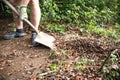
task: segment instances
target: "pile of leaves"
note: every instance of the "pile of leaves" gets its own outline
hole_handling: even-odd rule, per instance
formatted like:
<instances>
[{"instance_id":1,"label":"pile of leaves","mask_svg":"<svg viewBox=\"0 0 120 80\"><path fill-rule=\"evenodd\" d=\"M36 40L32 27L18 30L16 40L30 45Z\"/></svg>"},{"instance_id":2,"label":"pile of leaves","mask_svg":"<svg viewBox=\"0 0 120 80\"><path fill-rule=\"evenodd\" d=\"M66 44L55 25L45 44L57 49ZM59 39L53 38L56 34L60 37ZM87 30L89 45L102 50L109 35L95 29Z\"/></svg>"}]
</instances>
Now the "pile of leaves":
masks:
<instances>
[{"instance_id":1,"label":"pile of leaves","mask_svg":"<svg viewBox=\"0 0 120 80\"><path fill-rule=\"evenodd\" d=\"M55 79L62 80L78 80L87 79L92 80L96 79L100 80L106 77L104 73L101 73L103 69L103 64L106 59L110 53L112 53L115 49L116 51L116 47L114 43L107 43L96 39L84 38L71 39L59 38L59 42L56 41L57 51L53 51L49 57L50 58L50 62L48 59L49 66L47 63L47 66L44 68L42 73L45 73L45 76L42 75L44 74L38 74L38 78L40 78L44 80L57 80ZM109 64L112 66L116 66L118 68L115 68L113 67L108 70L109 73L111 69L118 70L119 66L118 64L108 63ZM118 76L119 77L117 74L116 80ZM113 79L116 75L114 77L112 76ZM112 58L108 59L111 60L111 59ZM120 61L118 60L117 60L118 62ZM118 73L119 75L119 72Z\"/></svg>"}]
</instances>

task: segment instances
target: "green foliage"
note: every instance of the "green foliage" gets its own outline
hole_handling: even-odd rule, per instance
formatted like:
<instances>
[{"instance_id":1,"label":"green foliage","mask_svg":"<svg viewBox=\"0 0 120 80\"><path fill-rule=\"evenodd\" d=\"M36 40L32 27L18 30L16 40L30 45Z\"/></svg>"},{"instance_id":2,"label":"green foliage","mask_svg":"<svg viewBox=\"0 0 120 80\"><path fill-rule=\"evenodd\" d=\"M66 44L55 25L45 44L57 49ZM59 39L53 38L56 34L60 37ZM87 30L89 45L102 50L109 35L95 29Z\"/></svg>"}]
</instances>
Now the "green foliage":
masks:
<instances>
[{"instance_id":1,"label":"green foliage","mask_svg":"<svg viewBox=\"0 0 120 80\"><path fill-rule=\"evenodd\" d=\"M10 8L9 7L5 5L5 9L6 13L11 14L12 13Z\"/></svg>"},{"instance_id":2,"label":"green foliage","mask_svg":"<svg viewBox=\"0 0 120 80\"><path fill-rule=\"evenodd\" d=\"M59 66L56 65L56 64L52 64L49 66L50 70L54 71L58 71L59 70Z\"/></svg>"},{"instance_id":3,"label":"green foliage","mask_svg":"<svg viewBox=\"0 0 120 80\"><path fill-rule=\"evenodd\" d=\"M120 26L117 22L114 27L114 28L118 35L120 34Z\"/></svg>"},{"instance_id":4,"label":"green foliage","mask_svg":"<svg viewBox=\"0 0 120 80\"><path fill-rule=\"evenodd\" d=\"M76 69L83 71L85 69L93 63L95 61L92 59L88 59L86 56L82 56L76 63L75 68Z\"/></svg>"},{"instance_id":5,"label":"green foliage","mask_svg":"<svg viewBox=\"0 0 120 80\"><path fill-rule=\"evenodd\" d=\"M117 66L118 62L118 58L115 54L111 54L110 58L107 63L103 68L102 71L104 78L103 80L114 80L118 78L119 78L120 74L120 69L118 65Z\"/></svg>"},{"instance_id":6,"label":"green foliage","mask_svg":"<svg viewBox=\"0 0 120 80\"><path fill-rule=\"evenodd\" d=\"M56 57L56 54L54 50L51 50L51 52L49 56L49 59L53 60L51 59L56 59L57 55Z\"/></svg>"},{"instance_id":7,"label":"green foliage","mask_svg":"<svg viewBox=\"0 0 120 80\"><path fill-rule=\"evenodd\" d=\"M66 29L68 28L64 25L51 24L48 24L47 27L47 31L60 32L62 34L64 34Z\"/></svg>"},{"instance_id":8,"label":"green foliage","mask_svg":"<svg viewBox=\"0 0 120 80\"><path fill-rule=\"evenodd\" d=\"M110 22L114 22L117 17L118 1L118 0L91 0L87 1L89 0L66 0L68 1L60 0L45 0L41 3L43 3L41 7L42 7L42 11L43 15L42 15L44 20L49 20L57 22L59 21L60 22L74 23L81 24L86 24L92 21L96 24L94 25L99 25L103 26L103 25L108 23Z\"/></svg>"},{"instance_id":9,"label":"green foliage","mask_svg":"<svg viewBox=\"0 0 120 80\"><path fill-rule=\"evenodd\" d=\"M42 21L57 22L62 23L66 23L75 24L79 25L80 28L85 30L86 31L90 33L96 34L102 36L108 36L112 37L116 39L120 33L120 29L118 24L116 25L116 22L120 17L120 4L119 0L86 0L66 0L68 1L60 0L42 0L41 4L42 12ZM59 25L51 24L47 26L48 30L53 30L51 31L57 32L64 33L65 29L65 27L59 27ZM106 28L107 27L105 26L109 24L115 24L116 26L113 28L113 30Z\"/></svg>"},{"instance_id":10,"label":"green foliage","mask_svg":"<svg viewBox=\"0 0 120 80\"><path fill-rule=\"evenodd\" d=\"M52 71L56 71L60 70L61 67L67 63L65 61L61 61L59 62L57 63L59 64L53 64L53 63L49 65L51 66L47 67Z\"/></svg>"},{"instance_id":11,"label":"green foliage","mask_svg":"<svg viewBox=\"0 0 120 80\"><path fill-rule=\"evenodd\" d=\"M110 37L114 40L118 40L119 39L120 29L120 25L116 23L117 24L110 26L112 25L109 25L105 28L101 26L97 25L99 26L96 26L95 22L91 21L87 24L81 24L80 28L87 31L89 33L94 35L98 35L102 37L106 37L106 36Z\"/></svg>"},{"instance_id":12,"label":"green foliage","mask_svg":"<svg viewBox=\"0 0 120 80\"><path fill-rule=\"evenodd\" d=\"M42 20L50 20L57 21L59 17L57 15L56 11L60 11L59 10L56 4L54 4L56 3L52 1L54 0L46 0L42 2Z\"/></svg>"}]
</instances>

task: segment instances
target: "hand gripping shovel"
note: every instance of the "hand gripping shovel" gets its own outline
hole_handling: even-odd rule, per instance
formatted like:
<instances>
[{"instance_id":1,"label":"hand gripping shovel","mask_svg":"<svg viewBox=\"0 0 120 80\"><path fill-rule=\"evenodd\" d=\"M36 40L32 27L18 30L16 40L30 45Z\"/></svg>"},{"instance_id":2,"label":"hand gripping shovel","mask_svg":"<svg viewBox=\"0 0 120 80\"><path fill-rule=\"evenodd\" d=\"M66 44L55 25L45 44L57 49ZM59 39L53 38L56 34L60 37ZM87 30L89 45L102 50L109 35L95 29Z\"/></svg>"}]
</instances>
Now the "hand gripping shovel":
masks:
<instances>
[{"instance_id":1,"label":"hand gripping shovel","mask_svg":"<svg viewBox=\"0 0 120 80\"><path fill-rule=\"evenodd\" d=\"M22 20L32 27L35 31L36 31L37 35L35 39L35 41L48 47L52 49L53 49L55 38L54 37L47 34L43 32L39 32L38 29L36 29L32 23L28 20L24 18L23 20L22 18ZM7 0L3 0L4 3L12 9L12 11L14 11L19 17L20 15L16 9L11 5L13 4L10 4Z\"/></svg>"}]
</instances>

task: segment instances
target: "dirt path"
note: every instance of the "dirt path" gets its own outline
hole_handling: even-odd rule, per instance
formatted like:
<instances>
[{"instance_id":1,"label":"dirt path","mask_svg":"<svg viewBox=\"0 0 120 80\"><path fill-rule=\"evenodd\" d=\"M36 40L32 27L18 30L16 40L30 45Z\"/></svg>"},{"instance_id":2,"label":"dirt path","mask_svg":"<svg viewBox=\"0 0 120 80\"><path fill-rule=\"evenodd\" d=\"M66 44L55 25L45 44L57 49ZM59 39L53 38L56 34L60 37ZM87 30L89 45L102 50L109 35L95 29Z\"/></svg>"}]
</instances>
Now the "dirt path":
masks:
<instances>
[{"instance_id":1,"label":"dirt path","mask_svg":"<svg viewBox=\"0 0 120 80\"><path fill-rule=\"evenodd\" d=\"M5 29L5 25L6 27L8 23L10 23L9 21L5 20L6 22L6 25L3 19L2 21L1 19L0 24L0 26L4 28L0 28L5 30L4 31L4 33L1 29L0 31L1 35L0 33L0 63L1 61L0 68L0 80L15 80L19 79L20 80L24 80L28 79L34 70L35 69L39 67L46 62L46 60L48 57L50 53L50 49L47 48L41 45L42 46L37 47L33 47L31 44L30 37L32 36L29 34L27 34L27 36L21 38L17 38L9 40L3 40L2 35L3 37L3 34L7 33L12 28Z\"/></svg>"},{"instance_id":2,"label":"dirt path","mask_svg":"<svg viewBox=\"0 0 120 80\"><path fill-rule=\"evenodd\" d=\"M33 45L29 45L30 43L28 42L30 42L28 38L26 37L23 38L10 40L5 40L1 41L0 48L0 52L3 58L4 57L5 57L4 62L2 62L0 73L2 76L3 77L7 79L5 80L9 80L12 79L10 80L14 79L13 80L18 78L19 80L21 77L21 80L24 80L24 77L30 77L24 74L28 73L30 76L30 72L26 72L32 70L32 68L36 68L41 65L45 63L43 62L45 62L47 57L48 57L50 51L49 49L41 48L42 47L35 48L31 46Z\"/></svg>"}]
</instances>

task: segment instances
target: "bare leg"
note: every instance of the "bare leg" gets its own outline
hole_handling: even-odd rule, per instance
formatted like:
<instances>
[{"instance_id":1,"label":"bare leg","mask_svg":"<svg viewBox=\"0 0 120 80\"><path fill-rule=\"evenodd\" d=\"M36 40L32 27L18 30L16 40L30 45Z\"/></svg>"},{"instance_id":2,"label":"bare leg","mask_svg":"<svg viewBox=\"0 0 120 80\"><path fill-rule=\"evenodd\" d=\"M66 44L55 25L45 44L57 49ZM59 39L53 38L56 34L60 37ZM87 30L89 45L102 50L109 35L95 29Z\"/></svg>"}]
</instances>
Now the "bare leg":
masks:
<instances>
[{"instance_id":1,"label":"bare leg","mask_svg":"<svg viewBox=\"0 0 120 80\"><path fill-rule=\"evenodd\" d=\"M41 15L41 11L39 5L39 0L30 0L29 7L30 5L30 12L31 10L30 14L30 18L31 22L37 30L40 22ZM33 30L31 38L33 46L39 46L39 42L38 44L36 41L34 41L37 35Z\"/></svg>"},{"instance_id":2,"label":"bare leg","mask_svg":"<svg viewBox=\"0 0 120 80\"><path fill-rule=\"evenodd\" d=\"M10 0L11 2L12 3L14 4L12 5L19 6L27 6L30 0Z\"/></svg>"},{"instance_id":3,"label":"bare leg","mask_svg":"<svg viewBox=\"0 0 120 80\"><path fill-rule=\"evenodd\" d=\"M12 5L16 7L19 6L27 6L30 0L11 0ZM14 12L13 11L13 15L14 19L17 29L23 29L23 21L20 20Z\"/></svg>"},{"instance_id":4,"label":"bare leg","mask_svg":"<svg viewBox=\"0 0 120 80\"><path fill-rule=\"evenodd\" d=\"M31 10L30 15L31 22L35 27L37 30L40 22L41 15L41 11L39 5L39 0L30 0L30 4L29 2L30 8L30 12Z\"/></svg>"}]
</instances>

